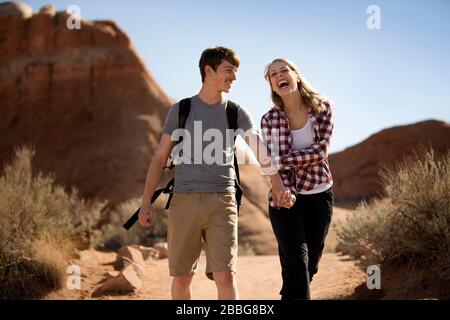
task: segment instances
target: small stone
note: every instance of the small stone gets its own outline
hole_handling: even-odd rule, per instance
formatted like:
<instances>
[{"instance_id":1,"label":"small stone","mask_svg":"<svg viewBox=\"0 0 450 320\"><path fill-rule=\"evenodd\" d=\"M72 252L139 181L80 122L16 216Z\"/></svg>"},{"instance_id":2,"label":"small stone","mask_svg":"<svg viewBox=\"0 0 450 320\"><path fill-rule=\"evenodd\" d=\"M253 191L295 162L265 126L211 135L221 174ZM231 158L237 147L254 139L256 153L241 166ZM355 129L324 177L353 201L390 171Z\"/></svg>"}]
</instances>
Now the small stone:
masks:
<instances>
[{"instance_id":1,"label":"small stone","mask_svg":"<svg viewBox=\"0 0 450 320\"><path fill-rule=\"evenodd\" d=\"M168 246L166 242L161 242L163 243L157 243L152 247L159 251L159 258L162 259L169 257L168 256Z\"/></svg>"},{"instance_id":2,"label":"small stone","mask_svg":"<svg viewBox=\"0 0 450 320\"><path fill-rule=\"evenodd\" d=\"M116 277L112 277L108 279L100 285L96 292L119 292L124 291L126 292L133 291L140 288L142 286L142 282L135 270L132 266L128 266L121 271Z\"/></svg>"}]
</instances>

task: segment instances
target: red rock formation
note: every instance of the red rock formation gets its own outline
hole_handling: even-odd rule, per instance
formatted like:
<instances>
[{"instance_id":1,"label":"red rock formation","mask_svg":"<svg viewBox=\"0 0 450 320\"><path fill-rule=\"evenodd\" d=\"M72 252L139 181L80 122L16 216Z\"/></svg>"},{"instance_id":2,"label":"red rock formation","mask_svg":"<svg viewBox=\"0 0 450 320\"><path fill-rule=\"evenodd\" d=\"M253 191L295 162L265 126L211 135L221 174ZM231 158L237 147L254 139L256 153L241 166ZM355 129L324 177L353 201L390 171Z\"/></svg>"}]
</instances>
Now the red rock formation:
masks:
<instances>
[{"instance_id":1,"label":"red rock formation","mask_svg":"<svg viewBox=\"0 0 450 320\"><path fill-rule=\"evenodd\" d=\"M7 2L0 4L0 96L0 167L12 157L15 147L26 144L35 146L37 153L33 164L36 169L45 173L53 172L59 184L76 186L84 197L108 198L113 204L141 194L147 168L160 134L167 108L172 102L157 85L134 50L127 35L111 21L82 21L80 30L70 30L65 26L69 15L64 12L54 13L51 7L44 8L37 14L33 14L27 5Z\"/></svg>"},{"instance_id":2,"label":"red rock formation","mask_svg":"<svg viewBox=\"0 0 450 320\"><path fill-rule=\"evenodd\" d=\"M419 155L423 153L424 147L428 150L431 145L437 155L441 155L449 150L450 146L450 124L441 121L429 120L409 125L399 126L391 128L385 129L371 136L364 141L341 152L331 154L329 158L330 166L334 179L334 186L335 196L338 201L357 201L363 198L370 198L381 194L382 190L378 173L379 169L383 166L392 167L399 161L415 152Z\"/></svg>"}]
</instances>

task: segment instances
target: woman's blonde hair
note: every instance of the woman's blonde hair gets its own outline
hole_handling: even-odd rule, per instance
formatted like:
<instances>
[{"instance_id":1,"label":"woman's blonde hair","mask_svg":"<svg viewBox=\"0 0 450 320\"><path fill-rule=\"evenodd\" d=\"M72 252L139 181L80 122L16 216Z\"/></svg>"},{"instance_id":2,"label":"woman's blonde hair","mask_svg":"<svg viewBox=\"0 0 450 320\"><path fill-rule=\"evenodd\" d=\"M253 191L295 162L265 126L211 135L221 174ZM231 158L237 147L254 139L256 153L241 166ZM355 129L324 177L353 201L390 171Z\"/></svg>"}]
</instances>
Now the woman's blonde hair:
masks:
<instances>
[{"instance_id":1,"label":"woman's blonde hair","mask_svg":"<svg viewBox=\"0 0 450 320\"><path fill-rule=\"evenodd\" d=\"M269 70L272 64L276 62L282 62L287 64L291 70L295 72L299 76L300 80L298 83L298 89L305 105L309 108L315 113L319 113L323 111L326 107L323 105L323 101L328 100L323 94L315 90L309 83L300 73L298 69L294 63L286 59L282 58L277 58L267 65L264 72L264 77L269 83L271 91L271 98L275 106L280 107L278 108L283 109L284 105L282 98L273 90L272 85L270 81L269 74Z\"/></svg>"}]
</instances>

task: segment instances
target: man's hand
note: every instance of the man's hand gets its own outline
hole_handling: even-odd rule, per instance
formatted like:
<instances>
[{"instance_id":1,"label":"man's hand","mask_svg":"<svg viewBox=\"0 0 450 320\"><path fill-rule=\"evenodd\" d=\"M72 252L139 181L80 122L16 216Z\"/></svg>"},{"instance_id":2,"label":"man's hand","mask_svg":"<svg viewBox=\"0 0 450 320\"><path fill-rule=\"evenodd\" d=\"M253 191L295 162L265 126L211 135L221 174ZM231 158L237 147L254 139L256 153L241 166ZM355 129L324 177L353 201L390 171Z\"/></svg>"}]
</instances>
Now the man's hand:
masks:
<instances>
[{"instance_id":1,"label":"man's hand","mask_svg":"<svg viewBox=\"0 0 450 320\"><path fill-rule=\"evenodd\" d=\"M141 225L145 227L149 227L151 226L154 213L154 209L151 203L147 202L146 202L141 205L139 213L139 221Z\"/></svg>"},{"instance_id":2,"label":"man's hand","mask_svg":"<svg viewBox=\"0 0 450 320\"><path fill-rule=\"evenodd\" d=\"M154 209L151 204L150 201L155 190L161 177L163 168L166 164L171 151L175 144L175 142L171 140L171 135L167 133L163 133L158 147L147 171L146 180L140 210L138 215L141 226L147 227L151 225L154 213L155 213Z\"/></svg>"}]
</instances>

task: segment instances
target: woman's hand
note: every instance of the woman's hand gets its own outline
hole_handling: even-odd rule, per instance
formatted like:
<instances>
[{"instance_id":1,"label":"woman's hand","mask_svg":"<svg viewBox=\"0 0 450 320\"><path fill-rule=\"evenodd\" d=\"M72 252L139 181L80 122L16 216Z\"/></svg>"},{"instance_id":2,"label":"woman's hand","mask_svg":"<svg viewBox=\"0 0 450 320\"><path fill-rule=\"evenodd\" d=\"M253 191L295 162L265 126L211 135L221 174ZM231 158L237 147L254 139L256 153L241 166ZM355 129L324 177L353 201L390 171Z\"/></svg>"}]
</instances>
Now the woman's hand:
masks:
<instances>
[{"instance_id":1,"label":"woman's hand","mask_svg":"<svg viewBox=\"0 0 450 320\"><path fill-rule=\"evenodd\" d=\"M272 190L272 196L273 200L277 206L282 206L280 207L288 208L292 207L296 200L296 198L284 185L282 181L280 176L278 174L275 176L271 176Z\"/></svg>"}]
</instances>

